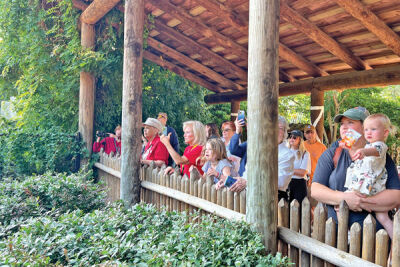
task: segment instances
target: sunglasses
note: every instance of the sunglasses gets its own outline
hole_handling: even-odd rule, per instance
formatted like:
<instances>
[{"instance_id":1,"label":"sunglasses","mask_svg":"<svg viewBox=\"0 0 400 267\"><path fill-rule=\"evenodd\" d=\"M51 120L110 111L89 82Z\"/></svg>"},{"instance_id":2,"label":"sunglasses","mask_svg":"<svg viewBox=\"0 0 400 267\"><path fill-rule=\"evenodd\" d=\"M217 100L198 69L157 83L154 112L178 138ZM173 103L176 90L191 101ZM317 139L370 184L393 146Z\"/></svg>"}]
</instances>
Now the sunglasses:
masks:
<instances>
[{"instance_id":1,"label":"sunglasses","mask_svg":"<svg viewBox=\"0 0 400 267\"><path fill-rule=\"evenodd\" d=\"M297 136L293 136L293 135L288 138L290 139L296 139L300 137Z\"/></svg>"},{"instance_id":2,"label":"sunglasses","mask_svg":"<svg viewBox=\"0 0 400 267\"><path fill-rule=\"evenodd\" d=\"M314 132L312 131L311 129L310 131L306 131L305 134L309 134Z\"/></svg>"}]
</instances>

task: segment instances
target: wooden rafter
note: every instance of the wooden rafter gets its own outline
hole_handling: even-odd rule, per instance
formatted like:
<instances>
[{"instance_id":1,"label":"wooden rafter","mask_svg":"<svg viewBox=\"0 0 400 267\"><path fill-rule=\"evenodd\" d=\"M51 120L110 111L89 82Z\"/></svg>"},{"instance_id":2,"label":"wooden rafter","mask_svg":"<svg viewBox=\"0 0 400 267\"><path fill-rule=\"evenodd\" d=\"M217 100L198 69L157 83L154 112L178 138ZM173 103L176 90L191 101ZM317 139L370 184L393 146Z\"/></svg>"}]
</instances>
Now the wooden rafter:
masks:
<instances>
[{"instance_id":1,"label":"wooden rafter","mask_svg":"<svg viewBox=\"0 0 400 267\"><path fill-rule=\"evenodd\" d=\"M290 62L302 70L314 77L326 76L328 73L317 66L296 53L281 43L279 45L279 56L283 59L289 62Z\"/></svg>"},{"instance_id":2,"label":"wooden rafter","mask_svg":"<svg viewBox=\"0 0 400 267\"><path fill-rule=\"evenodd\" d=\"M154 39L155 38L148 37L147 41L149 46L158 51L170 57L184 65L188 67L197 71L210 79L218 83L223 87L227 89L234 90L242 90L246 89L240 85L235 83L216 72L192 59L184 55L164 44Z\"/></svg>"},{"instance_id":3,"label":"wooden rafter","mask_svg":"<svg viewBox=\"0 0 400 267\"><path fill-rule=\"evenodd\" d=\"M240 15L236 13L230 8L221 3L216 1L217 0L196 0L197 3L216 15L221 18L222 18L229 24L236 29L247 34L248 30L248 26L245 19L240 16Z\"/></svg>"},{"instance_id":4,"label":"wooden rafter","mask_svg":"<svg viewBox=\"0 0 400 267\"><path fill-rule=\"evenodd\" d=\"M283 82L293 82L297 80L291 75L282 70L279 70L279 79Z\"/></svg>"},{"instance_id":5,"label":"wooden rafter","mask_svg":"<svg viewBox=\"0 0 400 267\"><path fill-rule=\"evenodd\" d=\"M291 63L311 76L314 77L326 76L328 73L318 67L314 64L303 57L299 55L283 44L279 42L279 56L285 60ZM242 34L247 35L248 33L248 26L244 26L231 19L237 15L231 10L233 9L219 7L223 4L217 5L214 0L195 0L200 4L211 12L229 22L235 29L239 30Z\"/></svg>"},{"instance_id":6,"label":"wooden rafter","mask_svg":"<svg viewBox=\"0 0 400 267\"><path fill-rule=\"evenodd\" d=\"M216 92L221 92L225 91L221 88L215 85L208 82L194 74L158 56L150 52L145 50L143 54L144 58L154 63L175 73L182 77L208 89L208 90Z\"/></svg>"},{"instance_id":7,"label":"wooden rafter","mask_svg":"<svg viewBox=\"0 0 400 267\"><path fill-rule=\"evenodd\" d=\"M225 48L228 48L231 53L236 55L243 59L247 59L247 49L228 37L220 33L216 30L209 27L202 22L199 18L191 16L186 10L181 7L176 6L167 1L152 0L148 0L152 5L168 13L172 16L186 24L186 25L199 31L203 36L207 38L211 38L219 45Z\"/></svg>"},{"instance_id":8,"label":"wooden rafter","mask_svg":"<svg viewBox=\"0 0 400 267\"><path fill-rule=\"evenodd\" d=\"M156 30L165 35L169 38L179 43L180 45L184 46L188 49L194 54L199 54L206 58L218 64L223 63L223 68L228 72L245 81L247 81L247 72L223 57L201 45L196 42L190 38L181 33L174 29L166 25L158 19L155 19L155 26Z\"/></svg>"},{"instance_id":9,"label":"wooden rafter","mask_svg":"<svg viewBox=\"0 0 400 267\"><path fill-rule=\"evenodd\" d=\"M360 71L331 75L323 77L313 78L303 80L299 80L291 83L284 83L279 85L279 96L285 96L299 94L310 93L313 88L323 91L334 90L339 90L391 85L396 84L400 84L400 65L370 70ZM243 101L247 99L247 90L239 91L215 94L205 96L205 102L209 104L215 104L224 103L232 101Z\"/></svg>"},{"instance_id":10,"label":"wooden rafter","mask_svg":"<svg viewBox=\"0 0 400 267\"><path fill-rule=\"evenodd\" d=\"M120 0L94 0L85 10L81 15L81 21L86 23L89 24L94 24L97 22L106 14L120 2Z\"/></svg>"},{"instance_id":11,"label":"wooden rafter","mask_svg":"<svg viewBox=\"0 0 400 267\"><path fill-rule=\"evenodd\" d=\"M354 17L360 21L369 31L373 33L388 47L397 55L400 56L400 37L387 25L380 19L370 10L359 1L357 0L335 0L337 4L338 4Z\"/></svg>"},{"instance_id":12,"label":"wooden rafter","mask_svg":"<svg viewBox=\"0 0 400 267\"><path fill-rule=\"evenodd\" d=\"M281 17L297 28L299 30L305 34L315 42L326 49L334 55L349 65L356 70L362 70L371 69L371 67L356 56L349 50L347 48L340 44L314 24L306 19L302 16L296 11L287 5L286 0L281 0Z\"/></svg>"}]
</instances>

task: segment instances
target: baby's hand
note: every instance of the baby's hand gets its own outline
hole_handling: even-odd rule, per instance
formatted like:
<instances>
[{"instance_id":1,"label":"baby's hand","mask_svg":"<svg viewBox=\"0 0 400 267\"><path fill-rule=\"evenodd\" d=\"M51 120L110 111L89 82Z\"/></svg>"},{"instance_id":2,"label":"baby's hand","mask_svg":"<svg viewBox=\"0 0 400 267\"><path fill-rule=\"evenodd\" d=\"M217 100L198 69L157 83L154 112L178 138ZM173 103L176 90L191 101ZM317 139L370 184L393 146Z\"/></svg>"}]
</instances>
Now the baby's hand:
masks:
<instances>
[{"instance_id":1,"label":"baby's hand","mask_svg":"<svg viewBox=\"0 0 400 267\"><path fill-rule=\"evenodd\" d=\"M356 151L352 156L352 160L354 161L360 159L360 160L364 158L365 156L364 149L363 148L356 150Z\"/></svg>"}]
</instances>

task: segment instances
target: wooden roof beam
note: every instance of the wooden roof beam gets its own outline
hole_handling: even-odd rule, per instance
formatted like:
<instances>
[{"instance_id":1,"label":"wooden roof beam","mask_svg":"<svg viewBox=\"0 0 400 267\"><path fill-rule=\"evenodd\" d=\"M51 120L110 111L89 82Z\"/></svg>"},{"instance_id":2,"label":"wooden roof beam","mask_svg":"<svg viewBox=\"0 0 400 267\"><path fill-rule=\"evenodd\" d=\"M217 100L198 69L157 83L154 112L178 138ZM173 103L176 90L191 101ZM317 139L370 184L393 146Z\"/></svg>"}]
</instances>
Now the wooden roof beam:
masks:
<instances>
[{"instance_id":1,"label":"wooden roof beam","mask_svg":"<svg viewBox=\"0 0 400 267\"><path fill-rule=\"evenodd\" d=\"M346 73L331 75L323 77L313 78L303 80L299 80L291 83L284 83L279 85L279 96L285 96L299 94L310 93L312 89L315 89L323 91L334 90L340 90L362 88L378 86L385 86L397 84L400 84L400 65L396 66L381 68L371 70L357 71ZM243 101L247 100L247 90L242 91L229 92L209 95L205 95L205 102L208 104L216 104L225 103L233 101Z\"/></svg>"},{"instance_id":2,"label":"wooden roof beam","mask_svg":"<svg viewBox=\"0 0 400 267\"><path fill-rule=\"evenodd\" d=\"M279 43L279 56L283 59L291 63L300 69L304 71L310 75L314 77L327 76L328 74L327 72L321 69L317 66L300 55L299 55L281 43Z\"/></svg>"},{"instance_id":3,"label":"wooden roof beam","mask_svg":"<svg viewBox=\"0 0 400 267\"><path fill-rule=\"evenodd\" d=\"M196 0L197 3L205 8L210 12L213 13L219 17L224 19L227 23L231 25L238 30L243 33L244 32L248 35L248 26L245 19L243 18L232 9L219 2L215 0Z\"/></svg>"},{"instance_id":4,"label":"wooden roof beam","mask_svg":"<svg viewBox=\"0 0 400 267\"><path fill-rule=\"evenodd\" d=\"M192 59L184 55L162 43L154 39L155 38L148 37L147 41L149 46L158 51L170 57L184 65L190 68L195 70L200 73L212 80L220 84L222 87L233 90L244 90L245 88L240 85L235 83L216 72L203 65Z\"/></svg>"},{"instance_id":5,"label":"wooden roof beam","mask_svg":"<svg viewBox=\"0 0 400 267\"><path fill-rule=\"evenodd\" d=\"M182 77L208 89L208 90L216 92L221 92L225 91L221 88L215 85L208 82L194 74L158 56L146 50L143 53L144 58L156 64L173 72Z\"/></svg>"},{"instance_id":6,"label":"wooden roof beam","mask_svg":"<svg viewBox=\"0 0 400 267\"><path fill-rule=\"evenodd\" d=\"M368 30L374 34L389 48L397 55L400 56L400 37L385 23L380 19L370 10L359 1L357 0L335 0L337 4L343 8L355 18L359 20Z\"/></svg>"},{"instance_id":7,"label":"wooden roof beam","mask_svg":"<svg viewBox=\"0 0 400 267\"><path fill-rule=\"evenodd\" d=\"M213 52L207 48L199 44L190 38L174 29L166 25L158 19L155 19L155 26L156 30L172 39L182 45L191 50L193 54L197 53L214 62L218 64L223 63L224 65L224 69L228 72L245 81L247 81L247 72L223 57Z\"/></svg>"},{"instance_id":8,"label":"wooden roof beam","mask_svg":"<svg viewBox=\"0 0 400 267\"><path fill-rule=\"evenodd\" d=\"M282 70L279 70L279 79L283 82L293 82L297 80L291 75Z\"/></svg>"},{"instance_id":9,"label":"wooden roof beam","mask_svg":"<svg viewBox=\"0 0 400 267\"><path fill-rule=\"evenodd\" d=\"M287 5L286 0L281 0L281 17L294 26L299 30L305 34L311 39L340 59L349 65L356 70L362 70L371 69L371 67L356 56L348 49L340 44L314 24L309 21L302 16L296 11Z\"/></svg>"},{"instance_id":10,"label":"wooden roof beam","mask_svg":"<svg viewBox=\"0 0 400 267\"><path fill-rule=\"evenodd\" d=\"M81 21L88 24L94 24L96 23L106 14L120 2L120 0L94 0L85 10L81 15Z\"/></svg>"},{"instance_id":11,"label":"wooden roof beam","mask_svg":"<svg viewBox=\"0 0 400 267\"><path fill-rule=\"evenodd\" d=\"M150 0L146 0L154 6L160 9L186 24L186 25L196 29L204 36L208 38L213 38L213 41L217 42L221 46L229 49L230 52L238 56L243 59L247 59L248 54L247 49L226 36L220 33L216 30L209 27L202 22L199 18L191 16L186 10L181 7L175 6L168 1Z\"/></svg>"}]
</instances>

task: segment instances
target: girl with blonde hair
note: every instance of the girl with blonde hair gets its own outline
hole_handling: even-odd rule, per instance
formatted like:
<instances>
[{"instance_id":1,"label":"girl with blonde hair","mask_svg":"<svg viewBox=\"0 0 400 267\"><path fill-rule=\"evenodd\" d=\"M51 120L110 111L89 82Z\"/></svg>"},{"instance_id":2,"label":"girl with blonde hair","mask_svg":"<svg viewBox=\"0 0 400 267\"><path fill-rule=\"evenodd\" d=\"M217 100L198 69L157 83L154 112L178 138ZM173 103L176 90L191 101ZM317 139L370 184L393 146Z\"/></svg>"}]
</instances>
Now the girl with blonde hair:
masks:
<instances>
[{"instance_id":1,"label":"girl with blonde hair","mask_svg":"<svg viewBox=\"0 0 400 267\"><path fill-rule=\"evenodd\" d=\"M311 170L311 162L309 153L306 150L304 146L303 133L298 130L294 130L290 133L289 140L289 147L295 156L294 165L294 171L293 175L289 184L289 201L296 199L300 204L307 195L307 176Z\"/></svg>"}]
</instances>

